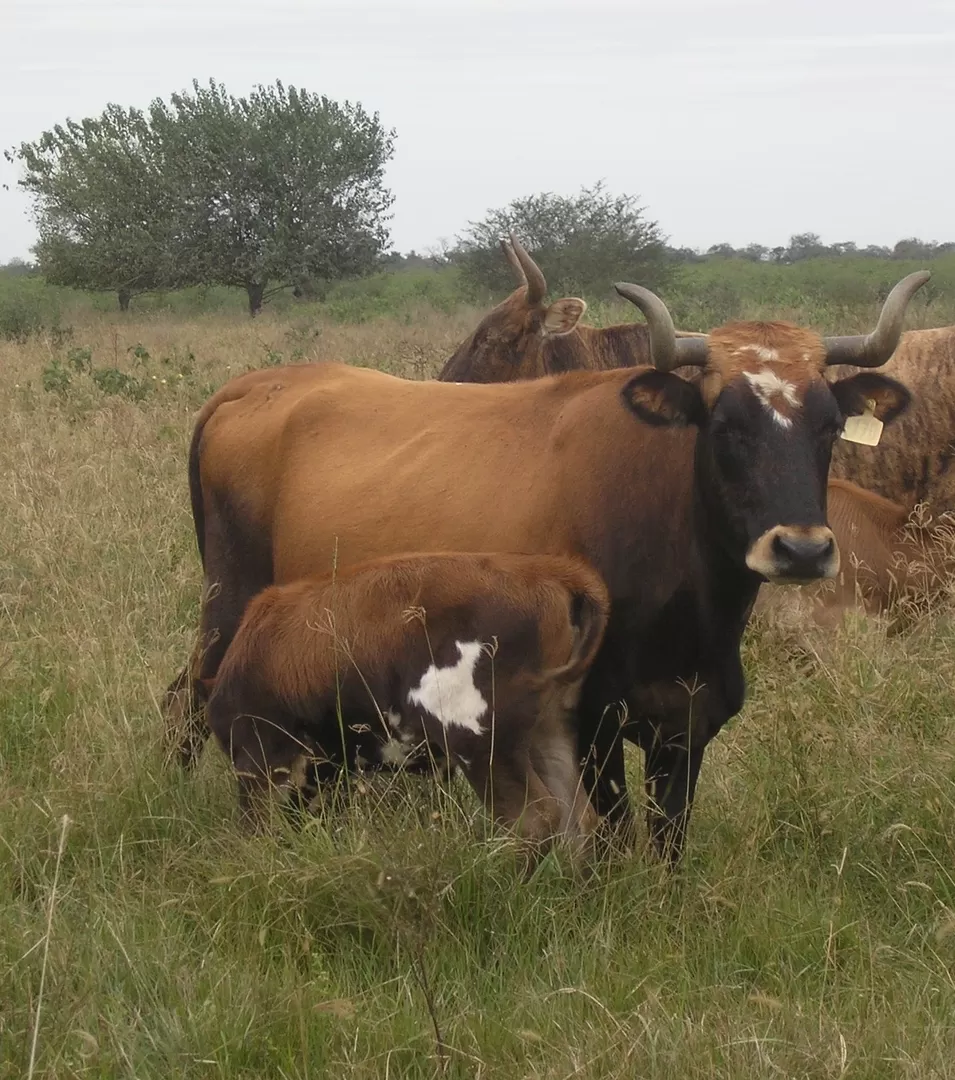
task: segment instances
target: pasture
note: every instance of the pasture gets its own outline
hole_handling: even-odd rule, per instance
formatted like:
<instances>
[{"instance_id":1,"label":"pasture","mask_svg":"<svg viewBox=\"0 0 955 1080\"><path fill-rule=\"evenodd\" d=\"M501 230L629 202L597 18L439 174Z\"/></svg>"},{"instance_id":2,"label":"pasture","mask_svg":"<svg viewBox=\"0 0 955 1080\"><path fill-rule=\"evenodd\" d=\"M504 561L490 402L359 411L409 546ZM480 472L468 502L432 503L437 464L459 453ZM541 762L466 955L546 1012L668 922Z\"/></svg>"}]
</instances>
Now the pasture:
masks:
<instances>
[{"instance_id":1,"label":"pasture","mask_svg":"<svg viewBox=\"0 0 955 1080\"><path fill-rule=\"evenodd\" d=\"M711 746L703 769L685 863L674 882L637 856L615 855L583 882L553 856L524 884L509 840L489 833L463 780L446 791L414 777L362 783L346 815L252 840L239 834L226 756L210 746L195 777L163 770L159 695L187 656L198 611L200 576L187 500L185 462L192 414L212 389L249 366L334 357L420 379L432 375L477 320L477 308L410 304L397 315L369 312L350 324L341 310L284 306L252 322L231 311L144 310L127 318L86 305L63 307L56 327L0 345L0 1077L265 1077L696 1078L926 1078L952 1075L955 1043L955 632L946 603L922 612L915 629L892 637L876 621L855 621L836 634L754 625L745 639L748 705ZM747 293L745 315L784 314L828 332L852 332L875 320L876 300L820 308L794 292L786 303ZM949 291L931 304L914 303L907 326L953 323ZM685 327L707 329L707 311L674 306ZM640 793L640 759L631 747L632 791Z\"/></svg>"}]
</instances>

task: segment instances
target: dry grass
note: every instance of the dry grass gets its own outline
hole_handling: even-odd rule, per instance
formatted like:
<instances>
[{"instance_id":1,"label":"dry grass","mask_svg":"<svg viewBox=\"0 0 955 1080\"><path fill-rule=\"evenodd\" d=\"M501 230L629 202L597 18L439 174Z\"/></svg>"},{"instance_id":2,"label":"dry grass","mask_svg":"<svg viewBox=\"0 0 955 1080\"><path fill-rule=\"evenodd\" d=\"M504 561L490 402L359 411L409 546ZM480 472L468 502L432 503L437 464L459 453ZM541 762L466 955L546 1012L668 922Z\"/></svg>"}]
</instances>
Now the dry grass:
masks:
<instances>
[{"instance_id":1,"label":"dry grass","mask_svg":"<svg viewBox=\"0 0 955 1080\"><path fill-rule=\"evenodd\" d=\"M955 730L955 637L944 608L925 611L915 631L890 637L877 622L851 624L837 634L757 628L747 638L750 703L707 755L685 871L669 886L639 860L617 859L583 884L550 859L526 886L507 843L483 837L470 795L409 780L368 790L353 811L330 823L251 842L235 832L233 792L223 756L211 749L194 779L162 772L157 695L185 658L195 623L199 574L185 491L185 453L193 409L229 374L274 355L335 356L419 377L432 372L474 323L468 313L350 328L210 318L193 321L100 319L78 326L68 348L91 347L94 366L118 366L152 383L143 402L106 394L77 373L63 395L41 389L55 350L50 343L0 344L0 1075L24 1076L37 1030L36 1077L528 1077L946 1077L955 1071ZM57 856L63 814L72 819L61 861ZM127 348L139 342L150 356L137 366ZM437 1055L435 1024L448 1055Z\"/></svg>"}]
</instances>

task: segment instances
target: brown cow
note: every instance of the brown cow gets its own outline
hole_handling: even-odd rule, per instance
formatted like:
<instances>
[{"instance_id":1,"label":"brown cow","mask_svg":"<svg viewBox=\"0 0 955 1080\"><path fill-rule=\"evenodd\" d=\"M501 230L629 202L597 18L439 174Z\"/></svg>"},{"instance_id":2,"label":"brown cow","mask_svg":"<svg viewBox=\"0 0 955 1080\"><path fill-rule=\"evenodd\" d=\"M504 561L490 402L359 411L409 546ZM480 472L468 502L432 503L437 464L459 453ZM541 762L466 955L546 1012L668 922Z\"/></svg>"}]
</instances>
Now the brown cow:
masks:
<instances>
[{"instance_id":1,"label":"brown cow","mask_svg":"<svg viewBox=\"0 0 955 1080\"><path fill-rule=\"evenodd\" d=\"M469 338L459 346L438 375L438 381L490 383L532 378L573 370L604 370L650 364L649 330L644 324L630 323L601 328L584 325L578 321L586 309L585 301L568 296L547 306L543 303L547 287L543 273L512 232L509 240L502 238L500 243L518 281L518 288L484 318ZM698 334L676 330L677 337L704 337Z\"/></svg>"},{"instance_id":2,"label":"brown cow","mask_svg":"<svg viewBox=\"0 0 955 1080\"><path fill-rule=\"evenodd\" d=\"M907 505L924 502L936 513L955 511L955 326L911 331L904 333L886 371L904 383L913 395L912 405L900 422L884 432L878 448L839 441L833 455L833 475L851 480L897 503ZM849 374L855 369L848 368L835 371L836 376Z\"/></svg>"},{"instance_id":3,"label":"brown cow","mask_svg":"<svg viewBox=\"0 0 955 1080\"><path fill-rule=\"evenodd\" d=\"M830 453L846 417L862 413L870 399L885 424L904 411L910 396L903 385L871 371L829 383L823 376L830 362L883 365L898 342L907 302L929 274L908 276L891 291L873 334L832 342L789 323L733 323L706 337L677 339L667 309L655 295L636 286L619 286L648 318L655 368L566 374L497 385L405 381L377 371L330 363L248 372L220 388L199 413L190 452L190 491L205 581L200 637L190 670L171 686L170 721L175 723L176 689L186 698L181 754L188 763L206 735L191 696L197 679L213 677L249 599L264 587L400 551L520 551L583 556L608 584L612 607L608 631L582 692L578 715L586 787L598 812L619 825L631 825L621 734L639 743L646 757L650 836L673 859L680 851L705 746L743 703L745 686L738 647L761 582L804 582L836 576L840 558L825 516ZM702 378L691 383L672 372L686 366L701 368Z\"/></svg>"},{"instance_id":4,"label":"brown cow","mask_svg":"<svg viewBox=\"0 0 955 1080\"><path fill-rule=\"evenodd\" d=\"M208 721L222 748L230 753L238 779L240 808L255 821L262 815L259 796L282 776L287 787L306 757L353 762L357 758L394 763L429 748L461 768L471 785L501 824L517 825L524 840L542 842L561 834L577 842L591 832L597 817L581 787L575 734L568 723L584 678L600 646L609 613L609 598L600 577L581 560L527 555L445 553L392 557L353 567L338 575L269 587L253 599L222 662L208 706Z\"/></svg>"}]
</instances>

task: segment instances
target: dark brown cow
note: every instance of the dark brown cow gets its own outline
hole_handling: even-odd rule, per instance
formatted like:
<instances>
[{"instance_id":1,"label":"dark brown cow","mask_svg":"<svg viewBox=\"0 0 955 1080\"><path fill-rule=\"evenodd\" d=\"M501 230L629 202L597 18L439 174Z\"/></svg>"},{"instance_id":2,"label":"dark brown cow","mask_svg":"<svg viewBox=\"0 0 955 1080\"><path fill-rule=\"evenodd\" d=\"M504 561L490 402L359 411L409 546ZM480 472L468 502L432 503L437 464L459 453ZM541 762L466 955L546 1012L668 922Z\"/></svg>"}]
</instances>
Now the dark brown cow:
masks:
<instances>
[{"instance_id":1,"label":"dark brown cow","mask_svg":"<svg viewBox=\"0 0 955 1080\"><path fill-rule=\"evenodd\" d=\"M872 400L876 416L890 424L910 400L903 385L871 371L829 383L823 375L832 361L881 366L897 345L906 306L928 273L909 275L891 291L872 335L831 341L789 323L734 323L701 338L677 339L663 301L637 285L619 287L647 316L656 368L567 374L495 386L406 381L380 372L331 363L248 372L218 390L199 413L190 453L190 489L206 584L199 641L190 670L172 685L186 696L181 752L188 762L204 738L200 714L188 698L198 679L213 677L249 599L263 587L402 551L518 551L582 556L606 581L613 606L606 636L582 691L577 721L587 789L599 814L630 825L621 734L637 742L645 751L651 839L674 858L680 850L705 746L744 702L739 642L761 582L804 582L836 576L840 558L825 516L830 452L847 416L861 414ZM685 365L702 370L696 383L672 373ZM177 723L174 692L169 722Z\"/></svg>"},{"instance_id":2,"label":"dark brown cow","mask_svg":"<svg viewBox=\"0 0 955 1080\"><path fill-rule=\"evenodd\" d=\"M221 665L208 706L209 725L236 768L241 809L258 821L264 789L302 783L304 760L351 762L357 757L391 764L430 750L456 764L499 822L517 827L523 839L539 843L561 835L580 844L598 820L581 786L575 732L568 723L584 678L600 646L609 611L609 598L597 574L581 561L560 557L454 554L397 556L354 567L338 575L267 588L251 601Z\"/></svg>"},{"instance_id":3,"label":"dark brown cow","mask_svg":"<svg viewBox=\"0 0 955 1080\"><path fill-rule=\"evenodd\" d=\"M898 424L885 431L877 448L839 441L833 454L832 475L848 479L897 503L907 505L924 502L936 513L955 511L955 325L937 329L916 330L905 333L886 371L904 383L913 395L912 405ZM837 369L836 375L850 374L853 368Z\"/></svg>"},{"instance_id":4,"label":"dark brown cow","mask_svg":"<svg viewBox=\"0 0 955 1080\"><path fill-rule=\"evenodd\" d=\"M629 323L600 328L584 325L578 321L586 309L586 303L579 298L565 297L548 306L544 303L547 287L543 273L512 232L509 240L502 238L500 244L518 280L518 288L484 318L470 337L461 344L438 375L438 381L493 383L532 378L573 370L604 370L650 364L649 331L644 324ZM676 331L678 337L704 337L695 333Z\"/></svg>"}]
</instances>

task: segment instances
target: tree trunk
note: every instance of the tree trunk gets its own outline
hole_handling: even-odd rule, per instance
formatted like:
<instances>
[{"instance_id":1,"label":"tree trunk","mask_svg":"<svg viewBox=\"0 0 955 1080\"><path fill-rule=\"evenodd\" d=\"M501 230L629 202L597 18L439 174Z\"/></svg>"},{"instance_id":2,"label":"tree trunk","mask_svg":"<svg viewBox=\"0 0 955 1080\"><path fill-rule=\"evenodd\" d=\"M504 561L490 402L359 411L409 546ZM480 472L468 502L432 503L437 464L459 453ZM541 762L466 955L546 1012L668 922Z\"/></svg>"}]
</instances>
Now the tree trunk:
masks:
<instances>
[{"instance_id":1,"label":"tree trunk","mask_svg":"<svg viewBox=\"0 0 955 1080\"><path fill-rule=\"evenodd\" d=\"M250 316L254 317L261 311L263 304L264 285L257 283L247 283L246 286L248 297Z\"/></svg>"},{"instance_id":2,"label":"tree trunk","mask_svg":"<svg viewBox=\"0 0 955 1080\"><path fill-rule=\"evenodd\" d=\"M128 311L131 295L130 291L126 289L120 289L118 292L118 298L120 311L124 313Z\"/></svg>"}]
</instances>

